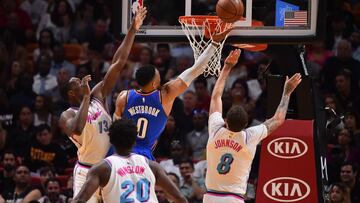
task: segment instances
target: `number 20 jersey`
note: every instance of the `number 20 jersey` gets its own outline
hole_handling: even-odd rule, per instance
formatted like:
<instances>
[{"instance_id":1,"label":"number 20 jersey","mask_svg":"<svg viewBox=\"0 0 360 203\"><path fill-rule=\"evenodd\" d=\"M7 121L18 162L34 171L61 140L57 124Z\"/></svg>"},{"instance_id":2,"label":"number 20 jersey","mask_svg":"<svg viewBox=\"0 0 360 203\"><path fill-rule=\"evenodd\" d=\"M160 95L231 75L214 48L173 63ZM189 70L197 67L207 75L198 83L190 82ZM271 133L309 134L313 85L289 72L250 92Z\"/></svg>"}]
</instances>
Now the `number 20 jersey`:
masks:
<instances>
[{"instance_id":1,"label":"number 20 jersey","mask_svg":"<svg viewBox=\"0 0 360 203\"><path fill-rule=\"evenodd\" d=\"M143 156L131 153L129 156L120 156L116 154L110 156L105 159L106 163L110 166L111 170L110 177L108 182L102 189L102 196L105 203L113 203L117 202L124 203L140 203L140 202L157 203L158 202L155 191L155 177L150 167L149 168L148 160Z\"/></svg>"},{"instance_id":2,"label":"number 20 jersey","mask_svg":"<svg viewBox=\"0 0 360 203\"><path fill-rule=\"evenodd\" d=\"M127 97L127 103L124 110L122 117L125 118L132 119L137 126L138 130L138 134L136 144L133 149L133 152L140 154L146 157L151 160L154 160L152 153L153 148L154 149L157 140L164 129L167 121L167 116L163 108L161 100L161 92L158 90L146 94L140 93L135 90L129 90Z\"/></svg>"}]
</instances>

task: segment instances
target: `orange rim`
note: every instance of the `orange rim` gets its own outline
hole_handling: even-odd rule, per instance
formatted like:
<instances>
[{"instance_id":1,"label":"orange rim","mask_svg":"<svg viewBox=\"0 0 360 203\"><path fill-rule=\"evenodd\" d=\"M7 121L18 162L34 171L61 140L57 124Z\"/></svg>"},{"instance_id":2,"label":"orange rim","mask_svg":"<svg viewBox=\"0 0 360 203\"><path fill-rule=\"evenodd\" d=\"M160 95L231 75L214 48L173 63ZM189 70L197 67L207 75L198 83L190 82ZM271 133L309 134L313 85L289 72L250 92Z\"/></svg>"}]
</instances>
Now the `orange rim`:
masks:
<instances>
[{"instance_id":1,"label":"orange rim","mask_svg":"<svg viewBox=\"0 0 360 203\"><path fill-rule=\"evenodd\" d=\"M195 25L199 26L203 25L205 21L206 21L211 24L215 24L220 20L218 16L200 15L196 15L192 16L180 16L179 18L179 22L189 25L193 25L193 21L195 24Z\"/></svg>"}]
</instances>

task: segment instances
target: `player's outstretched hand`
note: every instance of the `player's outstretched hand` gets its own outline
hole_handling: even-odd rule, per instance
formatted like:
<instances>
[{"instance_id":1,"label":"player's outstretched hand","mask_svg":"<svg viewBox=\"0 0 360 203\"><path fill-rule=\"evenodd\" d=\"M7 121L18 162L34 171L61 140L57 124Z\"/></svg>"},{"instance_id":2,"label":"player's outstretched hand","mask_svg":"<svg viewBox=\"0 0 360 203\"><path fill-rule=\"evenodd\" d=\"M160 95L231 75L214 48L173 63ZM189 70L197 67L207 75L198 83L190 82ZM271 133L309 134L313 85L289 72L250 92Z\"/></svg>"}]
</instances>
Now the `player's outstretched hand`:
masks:
<instances>
[{"instance_id":1,"label":"player's outstretched hand","mask_svg":"<svg viewBox=\"0 0 360 203\"><path fill-rule=\"evenodd\" d=\"M91 91L88 83L89 83L90 80L91 82L91 75L86 75L86 76L82 78L81 83L81 87L84 94L84 95L89 96Z\"/></svg>"},{"instance_id":2,"label":"player's outstretched hand","mask_svg":"<svg viewBox=\"0 0 360 203\"><path fill-rule=\"evenodd\" d=\"M225 61L225 64L229 67L231 68L235 66L237 63L241 53L241 50L239 49L234 49L236 50L232 50L229 54Z\"/></svg>"},{"instance_id":3,"label":"player's outstretched hand","mask_svg":"<svg viewBox=\"0 0 360 203\"><path fill-rule=\"evenodd\" d=\"M133 28L137 31L139 30L143 23L144 18L145 19L147 12L147 8L145 7L139 7L136 13L132 23Z\"/></svg>"},{"instance_id":4,"label":"player's outstretched hand","mask_svg":"<svg viewBox=\"0 0 360 203\"><path fill-rule=\"evenodd\" d=\"M284 87L284 94L290 96L290 95L300 83L302 79L301 78L301 74L299 73L294 74L289 80L289 78L288 76L286 76L286 79Z\"/></svg>"},{"instance_id":5,"label":"player's outstretched hand","mask_svg":"<svg viewBox=\"0 0 360 203\"><path fill-rule=\"evenodd\" d=\"M232 31L234 27L232 25L226 29L222 31L214 31L216 32L212 34L211 38L214 42L218 43L222 41L227 35L230 31ZM220 27L222 27L221 25Z\"/></svg>"}]
</instances>

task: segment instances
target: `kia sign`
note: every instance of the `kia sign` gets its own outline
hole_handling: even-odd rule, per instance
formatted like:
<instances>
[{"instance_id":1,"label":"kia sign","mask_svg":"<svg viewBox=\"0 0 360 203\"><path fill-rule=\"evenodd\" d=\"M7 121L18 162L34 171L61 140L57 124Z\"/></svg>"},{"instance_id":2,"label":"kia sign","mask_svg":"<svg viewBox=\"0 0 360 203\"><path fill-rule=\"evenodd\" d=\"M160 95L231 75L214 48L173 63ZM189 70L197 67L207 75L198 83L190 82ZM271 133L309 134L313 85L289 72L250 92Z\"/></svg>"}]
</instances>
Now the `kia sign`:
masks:
<instances>
[{"instance_id":1,"label":"kia sign","mask_svg":"<svg viewBox=\"0 0 360 203\"><path fill-rule=\"evenodd\" d=\"M317 184L317 175L321 175L321 173L317 174L317 170L315 160L315 152L313 134L314 130L312 121L302 120L286 120L282 126L281 126L271 134L261 141L260 161L257 190L256 193L256 203L284 203L288 202L295 203L319 203L319 196Z\"/></svg>"},{"instance_id":2,"label":"kia sign","mask_svg":"<svg viewBox=\"0 0 360 203\"><path fill-rule=\"evenodd\" d=\"M267 149L269 153L276 157L284 159L292 159L297 158L302 156L308 151L308 147L306 143L303 141L299 139L292 137L281 137L271 141L267 146Z\"/></svg>"},{"instance_id":3,"label":"kia sign","mask_svg":"<svg viewBox=\"0 0 360 203\"><path fill-rule=\"evenodd\" d=\"M264 194L269 198L276 201L281 202L294 202L299 201L306 198L310 193L310 186L304 181L296 178L290 177L279 177L270 180L264 185L263 190Z\"/></svg>"}]
</instances>

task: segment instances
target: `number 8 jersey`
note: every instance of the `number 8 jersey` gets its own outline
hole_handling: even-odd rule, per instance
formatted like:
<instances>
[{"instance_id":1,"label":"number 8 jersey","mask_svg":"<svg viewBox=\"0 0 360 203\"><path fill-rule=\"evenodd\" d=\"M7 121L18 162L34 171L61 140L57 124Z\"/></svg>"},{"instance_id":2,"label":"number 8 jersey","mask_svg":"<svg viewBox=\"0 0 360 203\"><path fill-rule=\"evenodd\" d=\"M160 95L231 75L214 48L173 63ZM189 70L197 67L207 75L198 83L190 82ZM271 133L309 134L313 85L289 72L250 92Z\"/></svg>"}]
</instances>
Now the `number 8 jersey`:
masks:
<instances>
[{"instance_id":1,"label":"number 8 jersey","mask_svg":"<svg viewBox=\"0 0 360 203\"><path fill-rule=\"evenodd\" d=\"M135 154L131 154L125 157L126 156L113 155L106 158L105 160L111 168L111 172L110 177L108 182L102 189L102 196L105 203L113 203L117 202L124 203L140 203L140 202L157 203L158 202L155 191L155 177L151 169L148 164L148 160L144 157L140 155Z\"/></svg>"},{"instance_id":2,"label":"number 8 jersey","mask_svg":"<svg viewBox=\"0 0 360 203\"><path fill-rule=\"evenodd\" d=\"M209 137L206 150L207 163L206 186L208 193L214 193L218 196L224 195L238 195L243 196L246 192L246 188L251 166L256 150L256 146L261 140L267 136L267 128L263 124L245 129L240 132L233 132L225 128L225 123L222 117L222 114L218 112L213 112L209 118Z\"/></svg>"},{"instance_id":3,"label":"number 8 jersey","mask_svg":"<svg viewBox=\"0 0 360 203\"><path fill-rule=\"evenodd\" d=\"M127 96L127 102L124 109L122 116L124 118L132 119L137 125L138 130L138 134L136 144L133 149L134 153L140 154L146 157L151 160L155 160L152 154L152 151L155 147L157 140L164 129L167 121L167 116L163 108L161 100L161 92L158 90L146 94L140 93L135 90L129 90Z\"/></svg>"}]
</instances>

